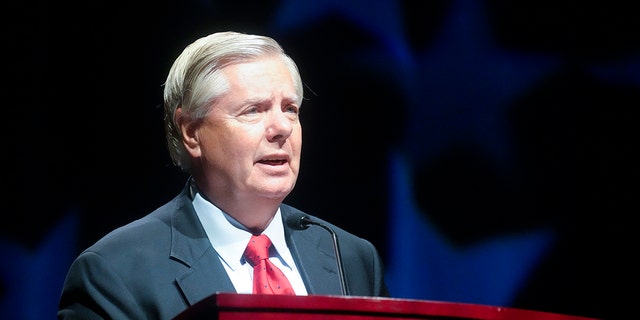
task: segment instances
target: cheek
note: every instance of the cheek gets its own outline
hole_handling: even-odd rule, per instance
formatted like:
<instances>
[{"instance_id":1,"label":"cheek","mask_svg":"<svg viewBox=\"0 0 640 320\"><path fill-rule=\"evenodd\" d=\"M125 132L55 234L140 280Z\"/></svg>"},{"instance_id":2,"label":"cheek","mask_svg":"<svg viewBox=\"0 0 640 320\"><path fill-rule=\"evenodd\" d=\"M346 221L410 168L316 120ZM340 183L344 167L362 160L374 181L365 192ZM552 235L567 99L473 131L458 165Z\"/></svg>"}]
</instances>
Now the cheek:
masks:
<instances>
[{"instance_id":1,"label":"cheek","mask_svg":"<svg viewBox=\"0 0 640 320\"><path fill-rule=\"evenodd\" d=\"M230 165L237 166L246 161L252 161L255 153L259 148L261 140L249 131L243 131L245 132L235 133L227 132L216 140L217 144L210 147L218 149L215 151L220 159L227 162L236 162Z\"/></svg>"},{"instance_id":2,"label":"cheek","mask_svg":"<svg viewBox=\"0 0 640 320\"><path fill-rule=\"evenodd\" d=\"M220 164L223 161L232 157L235 152L233 149L233 144L229 140L229 135L214 130L209 129L200 132L199 143L202 155L206 160L207 162Z\"/></svg>"},{"instance_id":3,"label":"cheek","mask_svg":"<svg viewBox=\"0 0 640 320\"><path fill-rule=\"evenodd\" d=\"M301 152L302 146L302 130L300 126L293 135L294 139L294 144L295 152L296 152L299 157Z\"/></svg>"},{"instance_id":4,"label":"cheek","mask_svg":"<svg viewBox=\"0 0 640 320\"><path fill-rule=\"evenodd\" d=\"M291 141L292 151L294 159L293 167L294 166L297 170L300 166L301 157L302 143L302 138L300 134L296 135L293 135Z\"/></svg>"}]
</instances>

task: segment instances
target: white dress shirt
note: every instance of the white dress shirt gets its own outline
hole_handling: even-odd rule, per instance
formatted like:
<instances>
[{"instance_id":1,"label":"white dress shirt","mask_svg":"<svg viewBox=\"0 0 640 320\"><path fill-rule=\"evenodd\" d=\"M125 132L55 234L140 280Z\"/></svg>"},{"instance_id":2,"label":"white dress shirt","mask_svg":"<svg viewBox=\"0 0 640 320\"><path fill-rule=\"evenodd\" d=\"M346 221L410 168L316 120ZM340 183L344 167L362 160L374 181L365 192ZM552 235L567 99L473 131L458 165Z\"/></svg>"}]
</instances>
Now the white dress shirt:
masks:
<instances>
[{"instance_id":1,"label":"white dress shirt","mask_svg":"<svg viewBox=\"0 0 640 320\"><path fill-rule=\"evenodd\" d=\"M253 287L253 267L245 259L243 254L252 234L236 220L205 199L197 192L192 192L193 205L200 221L211 243L238 293L252 293ZM270 249L270 261L280 268L288 279L297 295L307 295L307 291L284 238L284 229L280 209L278 209L273 219L263 233L271 239L272 245Z\"/></svg>"}]
</instances>

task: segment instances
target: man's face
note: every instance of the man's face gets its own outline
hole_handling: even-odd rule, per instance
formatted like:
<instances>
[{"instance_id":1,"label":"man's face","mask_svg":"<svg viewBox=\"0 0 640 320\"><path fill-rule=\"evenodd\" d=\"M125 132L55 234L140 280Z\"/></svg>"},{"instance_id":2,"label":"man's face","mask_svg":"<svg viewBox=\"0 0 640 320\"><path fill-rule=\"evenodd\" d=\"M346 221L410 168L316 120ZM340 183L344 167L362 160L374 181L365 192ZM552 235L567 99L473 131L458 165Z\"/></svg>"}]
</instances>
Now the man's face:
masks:
<instances>
[{"instance_id":1,"label":"man's face","mask_svg":"<svg viewBox=\"0 0 640 320\"><path fill-rule=\"evenodd\" d=\"M200 161L211 197L229 199L248 200L256 196L282 200L292 191L296 182L299 170L302 142L302 130L299 118L298 98L293 81L285 64L279 57L270 57L225 67L222 71L229 83L229 89L214 106L197 130L198 146L192 151L192 156L200 157Z\"/></svg>"}]
</instances>

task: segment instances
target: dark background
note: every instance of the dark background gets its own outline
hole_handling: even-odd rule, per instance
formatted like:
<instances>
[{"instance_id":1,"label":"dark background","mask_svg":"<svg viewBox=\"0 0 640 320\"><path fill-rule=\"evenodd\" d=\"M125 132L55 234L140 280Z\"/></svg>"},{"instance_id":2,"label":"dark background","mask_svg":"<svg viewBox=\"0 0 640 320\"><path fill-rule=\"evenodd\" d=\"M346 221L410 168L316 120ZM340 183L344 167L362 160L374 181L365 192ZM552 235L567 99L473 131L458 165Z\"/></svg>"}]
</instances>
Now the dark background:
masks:
<instances>
[{"instance_id":1,"label":"dark background","mask_svg":"<svg viewBox=\"0 0 640 320\"><path fill-rule=\"evenodd\" d=\"M390 289L396 297L489 304L609 319L626 318L635 312L631 297L635 291L637 248L631 240L637 211L637 119L640 102L640 52L638 11L632 2L602 2L562 1L545 4L534 1L264 1L248 2L163 0L150 2L101 1L67 2L28 1L3 3L2 44L3 159L2 181L3 222L0 226L0 319L54 319L58 295L68 266L78 253L113 228L144 215L178 194L187 177L169 162L162 124L162 84L173 60L189 42L214 31L233 30L275 37L298 64L307 90L302 112L304 142L302 168L296 189L285 201L374 242L386 261Z\"/></svg>"}]
</instances>

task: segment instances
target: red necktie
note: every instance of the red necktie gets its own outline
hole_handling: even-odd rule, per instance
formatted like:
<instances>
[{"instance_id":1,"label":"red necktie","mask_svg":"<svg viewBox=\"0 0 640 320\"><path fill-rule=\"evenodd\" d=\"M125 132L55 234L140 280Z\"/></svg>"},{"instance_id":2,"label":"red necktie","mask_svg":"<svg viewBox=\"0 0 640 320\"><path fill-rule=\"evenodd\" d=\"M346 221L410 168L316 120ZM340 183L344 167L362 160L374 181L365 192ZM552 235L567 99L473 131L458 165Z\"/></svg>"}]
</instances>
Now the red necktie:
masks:
<instances>
[{"instance_id":1,"label":"red necktie","mask_svg":"<svg viewBox=\"0 0 640 320\"><path fill-rule=\"evenodd\" d=\"M253 294L282 294L295 295L294 291L286 277L269 259L269 247L272 245L270 239L264 234L259 236L252 236L246 249L244 254L246 259L250 261L253 266Z\"/></svg>"}]
</instances>

